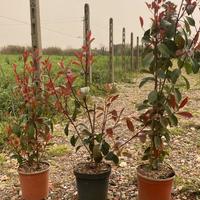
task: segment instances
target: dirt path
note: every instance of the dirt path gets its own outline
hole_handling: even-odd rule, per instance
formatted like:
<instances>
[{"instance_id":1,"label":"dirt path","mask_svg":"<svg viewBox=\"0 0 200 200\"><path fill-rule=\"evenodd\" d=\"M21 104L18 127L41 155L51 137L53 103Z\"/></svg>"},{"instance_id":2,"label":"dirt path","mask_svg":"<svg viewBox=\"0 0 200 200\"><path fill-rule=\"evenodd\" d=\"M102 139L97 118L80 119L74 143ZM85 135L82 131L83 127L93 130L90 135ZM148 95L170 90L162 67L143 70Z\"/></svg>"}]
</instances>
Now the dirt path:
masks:
<instances>
[{"instance_id":1,"label":"dirt path","mask_svg":"<svg viewBox=\"0 0 200 200\"><path fill-rule=\"evenodd\" d=\"M184 94L190 96L190 101L187 109L193 113L194 117L190 120L181 119L180 126L176 127L172 129L172 140L171 144L170 155L166 160L174 169L177 175L174 186L173 195L173 200L196 200L200 199L200 82L199 76L194 76L191 80L191 89ZM57 143L49 153L48 159L49 159L51 165L50 182L50 194L48 200L70 200L77 199L77 194L75 188L75 182L73 174L73 166L78 162L80 162L82 157L88 157L83 151L76 155L71 148L62 144L68 144L66 139L60 131L60 127L57 125L57 132L54 139ZM121 156L121 162L119 167L113 167L110 181L109 192L109 200L137 200L137 185L135 169L138 164L139 164L143 149L143 145L137 141L133 141L126 147L126 156ZM20 191L18 179L16 171L17 166L16 162L12 161L8 160L1 165L0 184L0 200L21 200L20 195ZM144 98L151 86L152 85L145 86L142 90L138 89L139 79L134 79L134 84L120 84L117 86L120 96L119 100L116 106L117 109L124 107L128 110L135 110L135 106L140 100ZM123 127L118 135L124 135L124 139L130 137L125 127ZM180 87L184 89L182 81L180 82Z\"/></svg>"}]
</instances>

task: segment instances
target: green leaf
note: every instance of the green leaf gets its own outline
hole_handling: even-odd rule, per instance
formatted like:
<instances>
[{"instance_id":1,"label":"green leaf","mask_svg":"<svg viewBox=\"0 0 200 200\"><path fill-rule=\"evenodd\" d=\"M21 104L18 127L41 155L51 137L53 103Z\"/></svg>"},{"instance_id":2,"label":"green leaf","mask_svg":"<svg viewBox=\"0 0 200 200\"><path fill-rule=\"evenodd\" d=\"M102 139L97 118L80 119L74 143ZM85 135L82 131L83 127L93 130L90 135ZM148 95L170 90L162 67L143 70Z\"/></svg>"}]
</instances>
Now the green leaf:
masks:
<instances>
[{"instance_id":1,"label":"green leaf","mask_svg":"<svg viewBox=\"0 0 200 200\"><path fill-rule=\"evenodd\" d=\"M150 92L148 96L148 100L152 105L156 100L157 102L158 96L158 94L156 90L155 90L151 92Z\"/></svg>"},{"instance_id":2,"label":"green leaf","mask_svg":"<svg viewBox=\"0 0 200 200\"><path fill-rule=\"evenodd\" d=\"M20 155L16 154L15 154L11 156L11 158L16 159L20 166L21 165L23 164L23 159Z\"/></svg>"},{"instance_id":3,"label":"green leaf","mask_svg":"<svg viewBox=\"0 0 200 200\"><path fill-rule=\"evenodd\" d=\"M166 74L164 70L160 69L159 71L158 69L158 78L163 79L166 77Z\"/></svg>"},{"instance_id":4,"label":"green leaf","mask_svg":"<svg viewBox=\"0 0 200 200\"><path fill-rule=\"evenodd\" d=\"M184 63L184 67L185 69L187 74L191 74L192 72L192 63L188 60Z\"/></svg>"},{"instance_id":5,"label":"green leaf","mask_svg":"<svg viewBox=\"0 0 200 200\"><path fill-rule=\"evenodd\" d=\"M168 131L165 131L163 134L165 138L167 143L171 142L170 141L170 136Z\"/></svg>"},{"instance_id":6,"label":"green leaf","mask_svg":"<svg viewBox=\"0 0 200 200\"><path fill-rule=\"evenodd\" d=\"M183 67L184 63L181 59L180 60L179 58L177 63L179 68L181 69Z\"/></svg>"},{"instance_id":7,"label":"green leaf","mask_svg":"<svg viewBox=\"0 0 200 200\"><path fill-rule=\"evenodd\" d=\"M175 88L174 90L174 94L177 101L178 102L180 102L182 98L182 96L178 88Z\"/></svg>"},{"instance_id":8,"label":"green leaf","mask_svg":"<svg viewBox=\"0 0 200 200\"><path fill-rule=\"evenodd\" d=\"M27 134L28 132L28 137L33 138L34 138L35 130L34 126L31 122L31 124L29 124L28 130Z\"/></svg>"},{"instance_id":9,"label":"green leaf","mask_svg":"<svg viewBox=\"0 0 200 200\"><path fill-rule=\"evenodd\" d=\"M168 105L163 105L165 109L166 113L167 111L168 116L171 116L172 114L172 113Z\"/></svg>"},{"instance_id":10,"label":"green leaf","mask_svg":"<svg viewBox=\"0 0 200 200\"><path fill-rule=\"evenodd\" d=\"M102 143L101 148L101 152L102 152L104 156L108 154L110 147L110 145L104 140Z\"/></svg>"},{"instance_id":11,"label":"green leaf","mask_svg":"<svg viewBox=\"0 0 200 200\"><path fill-rule=\"evenodd\" d=\"M146 83L149 81L153 81L156 80L152 77L147 77L143 78L139 85L139 89L140 88Z\"/></svg>"},{"instance_id":12,"label":"green leaf","mask_svg":"<svg viewBox=\"0 0 200 200\"><path fill-rule=\"evenodd\" d=\"M17 135L19 138L21 134L21 132L20 125L16 124L14 124L12 128L12 129L16 136Z\"/></svg>"},{"instance_id":13,"label":"green leaf","mask_svg":"<svg viewBox=\"0 0 200 200\"><path fill-rule=\"evenodd\" d=\"M141 104L136 105L138 111L149 108L151 106L145 103L141 103Z\"/></svg>"},{"instance_id":14,"label":"green leaf","mask_svg":"<svg viewBox=\"0 0 200 200\"><path fill-rule=\"evenodd\" d=\"M188 35L184 29L183 30L183 31L185 39L185 44L187 47L188 43ZM191 33L190 32L190 34L191 34Z\"/></svg>"},{"instance_id":15,"label":"green leaf","mask_svg":"<svg viewBox=\"0 0 200 200\"><path fill-rule=\"evenodd\" d=\"M195 74L199 72L200 65L197 61L196 59L191 60L193 61L192 70L194 74L195 72Z\"/></svg>"},{"instance_id":16,"label":"green leaf","mask_svg":"<svg viewBox=\"0 0 200 200\"><path fill-rule=\"evenodd\" d=\"M161 142L161 137L159 136L155 136L154 139L155 148L158 149L160 148Z\"/></svg>"},{"instance_id":17,"label":"green leaf","mask_svg":"<svg viewBox=\"0 0 200 200\"><path fill-rule=\"evenodd\" d=\"M176 116L174 114L170 114L172 115L169 115L169 118L171 125L176 126L178 125L178 121Z\"/></svg>"},{"instance_id":18,"label":"green leaf","mask_svg":"<svg viewBox=\"0 0 200 200\"><path fill-rule=\"evenodd\" d=\"M165 130L168 124L168 121L165 117L161 117L160 119L160 123Z\"/></svg>"},{"instance_id":19,"label":"green leaf","mask_svg":"<svg viewBox=\"0 0 200 200\"><path fill-rule=\"evenodd\" d=\"M186 17L189 24L189 25L194 26L195 26L195 20L193 18L186 16L188 17Z\"/></svg>"},{"instance_id":20,"label":"green leaf","mask_svg":"<svg viewBox=\"0 0 200 200\"><path fill-rule=\"evenodd\" d=\"M170 28L172 24L168 21L166 20L161 20L161 27L165 28L166 29Z\"/></svg>"},{"instance_id":21,"label":"green leaf","mask_svg":"<svg viewBox=\"0 0 200 200\"><path fill-rule=\"evenodd\" d=\"M184 21L186 30L189 34L190 36L191 32L191 31L189 23L185 20Z\"/></svg>"},{"instance_id":22,"label":"green leaf","mask_svg":"<svg viewBox=\"0 0 200 200\"><path fill-rule=\"evenodd\" d=\"M148 160L150 156L151 150L151 148L149 147L147 147L144 152L144 154L142 158L142 160Z\"/></svg>"},{"instance_id":23,"label":"green leaf","mask_svg":"<svg viewBox=\"0 0 200 200\"><path fill-rule=\"evenodd\" d=\"M68 136L69 132L69 124L68 122L65 126L64 131L65 135Z\"/></svg>"},{"instance_id":24,"label":"green leaf","mask_svg":"<svg viewBox=\"0 0 200 200\"><path fill-rule=\"evenodd\" d=\"M185 45L185 41L183 37L179 34L179 36L178 34L175 38L175 42L178 48L179 49L183 49Z\"/></svg>"},{"instance_id":25,"label":"green leaf","mask_svg":"<svg viewBox=\"0 0 200 200\"><path fill-rule=\"evenodd\" d=\"M102 134L97 134L95 139L97 139L95 140L99 143L101 143L102 139Z\"/></svg>"},{"instance_id":26,"label":"green leaf","mask_svg":"<svg viewBox=\"0 0 200 200\"><path fill-rule=\"evenodd\" d=\"M158 47L159 50L164 57L170 57L171 53L172 54L170 50L169 49L165 44L161 43Z\"/></svg>"},{"instance_id":27,"label":"green leaf","mask_svg":"<svg viewBox=\"0 0 200 200\"><path fill-rule=\"evenodd\" d=\"M76 135L73 135L70 140L71 145L74 147L75 147L76 143L78 139L79 138L74 136Z\"/></svg>"},{"instance_id":28,"label":"green leaf","mask_svg":"<svg viewBox=\"0 0 200 200\"><path fill-rule=\"evenodd\" d=\"M185 81L187 90L190 89L190 84L187 78L186 77L182 75L182 77L184 80Z\"/></svg>"},{"instance_id":29,"label":"green leaf","mask_svg":"<svg viewBox=\"0 0 200 200\"><path fill-rule=\"evenodd\" d=\"M144 156L143 154L142 160L145 161L149 159L150 155L145 154Z\"/></svg>"},{"instance_id":30,"label":"green leaf","mask_svg":"<svg viewBox=\"0 0 200 200\"><path fill-rule=\"evenodd\" d=\"M114 162L116 164L120 163L119 162L119 160L118 156L111 151L111 152L108 153L105 158L106 160L110 160Z\"/></svg>"},{"instance_id":31,"label":"green leaf","mask_svg":"<svg viewBox=\"0 0 200 200\"><path fill-rule=\"evenodd\" d=\"M100 163L102 161L103 157L100 150L100 145L98 144L99 145L94 145L93 150L93 157L96 163Z\"/></svg>"},{"instance_id":32,"label":"green leaf","mask_svg":"<svg viewBox=\"0 0 200 200\"><path fill-rule=\"evenodd\" d=\"M151 53L146 54L144 58L142 59L142 63L143 67L149 67L152 62L154 59L154 57L153 52L149 52Z\"/></svg>"},{"instance_id":33,"label":"green leaf","mask_svg":"<svg viewBox=\"0 0 200 200\"><path fill-rule=\"evenodd\" d=\"M145 42L149 42L150 40L150 36L151 30L149 28L146 32L145 30L144 36L143 34L142 41Z\"/></svg>"},{"instance_id":34,"label":"green leaf","mask_svg":"<svg viewBox=\"0 0 200 200\"><path fill-rule=\"evenodd\" d=\"M80 107L80 103L76 100L74 102L74 110L72 116L72 120L75 121L77 116L79 112Z\"/></svg>"},{"instance_id":35,"label":"green leaf","mask_svg":"<svg viewBox=\"0 0 200 200\"><path fill-rule=\"evenodd\" d=\"M80 145L76 147L76 152L78 152L78 150L83 146L81 145Z\"/></svg>"},{"instance_id":36,"label":"green leaf","mask_svg":"<svg viewBox=\"0 0 200 200\"><path fill-rule=\"evenodd\" d=\"M181 74L181 70L179 69L174 69L170 74L170 78L173 84L174 83L175 84L176 83L178 79Z\"/></svg>"}]
</instances>

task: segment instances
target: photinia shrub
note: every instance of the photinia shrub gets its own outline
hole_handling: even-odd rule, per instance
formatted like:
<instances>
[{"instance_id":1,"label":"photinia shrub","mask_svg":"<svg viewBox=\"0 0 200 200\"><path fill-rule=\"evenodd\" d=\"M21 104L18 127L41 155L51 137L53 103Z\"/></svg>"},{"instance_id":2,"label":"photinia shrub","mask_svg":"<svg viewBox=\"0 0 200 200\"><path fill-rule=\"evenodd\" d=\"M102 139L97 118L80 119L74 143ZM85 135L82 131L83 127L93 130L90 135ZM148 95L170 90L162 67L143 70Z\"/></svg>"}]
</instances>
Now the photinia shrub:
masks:
<instances>
[{"instance_id":1,"label":"photinia shrub","mask_svg":"<svg viewBox=\"0 0 200 200\"><path fill-rule=\"evenodd\" d=\"M182 116L188 118L192 117L192 114L183 110L183 109L188 102L189 97L183 97L180 89L177 85L177 81L181 78L185 81L187 88L189 88L189 82L183 74L183 68L188 75L193 72L196 73L199 71L200 64L198 55L200 50L199 33L200 30L195 21L193 14L199 6L197 0L181 0L179 6L170 1L162 0L155 0L150 3L145 3L152 14L151 19L151 25L144 33L142 40L145 46L142 62L145 69L144 71L149 75L140 82L139 88L148 83L152 83L153 85L152 91L150 91L146 99L139 105L138 109L142 111L142 113L139 118L145 130L140 135L143 141L147 136L150 139L147 147L144 153L143 159L148 160L152 169L158 169L160 163L162 163L167 152L164 143L170 141L170 133L169 126L178 126L178 120L177 116ZM140 17L140 23L143 29L145 23L142 17Z\"/></svg>"},{"instance_id":2,"label":"photinia shrub","mask_svg":"<svg viewBox=\"0 0 200 200\"><path fill-rule=\"evenodd\" d=\"M23 55L23 68L19 67L15 64L13 64L13 67L16 85L14 89L13 95L15 98L15 100L19 102L19 106L15 110L13 116L12 116L8 126L6 127L7 137L8 143L11 149L12 153L12 157L17 159L19 165L26 165L30 167L34 165L38 168L40 167L41 160L47 146L49 142L52 137L53 126L48 113L49 107L48 100L48 96L44 90L42 80L42 72L34 64L32 60L36 59L36 62L41 62L39 57L31 59L28 58L33 55L26 50Z\"/></svg>"},{"instance_id":3,"label":"photinia shrub","mask_svg":"<svg viewBox=\"0 0 200 200\"><path fill-rule=\"evenodd\" d=\"M65 66L62 61L60 64L60 69L54 78L51 75L51 66L47 59L43 64L44 68L48 77L45 86L47 92L52 100L52 104L56 109L58 114L62 114L65 120L65 126L64 131L66 136L70 137L70 144L78 151L83 146L88 153L89 161L97 164L102 162L104 160L112 160L116 165L119 161L116 151L117 149L114 133L124 119L122 116L124 109L118 111L113 108L113 104L117 99L119 95L112 95L104 99L104 103L101 105L97 105L92 99L90 93L90 87L88 86L87 77L89 69L87 68L88 62L93 63L93 55L89 53L89 59L84 58L88 51L88 45L83 46L81 51L75 53L76 59L70 63L79 67L84 72L85 80L83 87L77 88L75 84L77 77L68 66ZM94 40L89 32L88 36L89 44ZM69 129L70 125L74 130Z\"/></svg>"}]
</instances>

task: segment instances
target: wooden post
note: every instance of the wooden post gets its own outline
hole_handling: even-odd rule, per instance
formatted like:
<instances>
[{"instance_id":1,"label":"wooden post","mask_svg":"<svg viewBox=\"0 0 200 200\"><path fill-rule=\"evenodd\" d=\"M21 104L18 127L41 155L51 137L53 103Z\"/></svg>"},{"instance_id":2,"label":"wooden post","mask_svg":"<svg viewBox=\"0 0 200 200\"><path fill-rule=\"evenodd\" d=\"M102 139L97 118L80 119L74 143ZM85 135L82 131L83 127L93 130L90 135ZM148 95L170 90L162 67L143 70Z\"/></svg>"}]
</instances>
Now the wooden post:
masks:
<instances>
[{"instance_id":1,"label":"wooden post","mask_svg":"<svg viewBox=\"0 0 200 200\"><path fill-rule=\"evenodd\" d=\"M122 68L125 72L126 71L125 62L125 28L123 28L122 33Z\"/></svg>"},{"instance_id":2,"label":"wooden post","mask_svg":"<svg viewBox=\"0 0 200 200\"><path fill-rule=\"evenodd\" d=\"M88 86L89 83L92 83L92 68L89 61L90 53L91 53L89 41L88 39L90 38L87 37L89 32L90 32L90 15L89 4L86 3L84 7L84 16L85 26L84 24L85 29L84 33L85 39L85 43L89 48L89 49L86 54L86 73L85 82L85 86Z\"/></svg>"},{"instance_id":3,"label":"wooden post","mask_svg":"<svg viewBox=\"0 0 200 200\"><path fill-rule=\"evenodd\" d=\"M114 83L114 62L113 57L114 53L113 40L113 20L114 19L110 18L109 23L109 81L110 83Z\"/></svg>"},{"instance_id":4,"label":"wooden post","mask_svg":"<svg viewBox=\"0 0 200 200\"><path fill-rule=\"evenodd\" d=\"M136 59L135 66L135 70L138 70L139 68L139 55L140 57L139 52L139 37L137 37L137 45L136 49L137 47L136 52Z\"/></svg>"},{"instance_id":5,"label":"wooden post","mask_svg":"<svg viewBox=\"0 0 200 200\"><path fill-rule=\"evenodd\" d=\"M38 74L37 72L36 77L40 75L40 64L37 59L39 55L40 57L42 53L41 35L40 19L40 15L39 0L30 0L30 10L31 28L32 46L34 55L33 62L34 62L34 66L37 67L38 71Z\"/></svg>"},{"instance_id":6,"label":"wooden post","mask_svg":"<svg viewBox=\"0 0 200 200\"><path fill-rule=\"evenodd\" d=\"M131 61L130 59L131 63L131 71L134 71L134 66L133 53L134 48L133 47L133 32L131 32L131 40L130 44L131 48L131 53L130 51L131 55Z\"/></svg>"}]
</instances>

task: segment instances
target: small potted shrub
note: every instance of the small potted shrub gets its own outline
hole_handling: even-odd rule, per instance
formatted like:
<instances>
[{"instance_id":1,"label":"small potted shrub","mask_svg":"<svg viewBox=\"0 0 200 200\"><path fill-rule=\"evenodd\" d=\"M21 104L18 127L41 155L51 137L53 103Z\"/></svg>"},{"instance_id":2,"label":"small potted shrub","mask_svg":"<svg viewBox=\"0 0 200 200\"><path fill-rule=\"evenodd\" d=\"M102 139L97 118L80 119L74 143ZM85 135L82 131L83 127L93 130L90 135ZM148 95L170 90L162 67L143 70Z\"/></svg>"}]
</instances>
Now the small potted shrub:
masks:
<instances>
[{"instance_id":1,"label":"small potted shrub","mask_svg":"<svg viewBox=\"0 0 200 200\"><path fill-rule=\"evenodd\" d=\"M87 155L83 161L74 167L74 173L76 177L78 193L78 198L81 200L106 200L107 198L109 176L111 172L111 165L107 163L112 160L116 165L119 161L118 157L115 152L117 146L114 139L114 133L116 129L120 124L123 117L122 118L123 109L119 111L113 109L112 105L118 97L118 95L113 95L105 98L103 106L100 106L93 102L93 101L89 94L90 90L90 86L79 87L75 84L77 77L73 74L70 68L65 66L62 61L60 64L61 69L54 78L50 76L51 70L48 66L48 62L46 62L46 66L47 74L49 74L49 79L46 84L47 90L52 97L55 107L60 115L61 114L65 117L66 124L64 131L67 136L70 137L70 142L72 146L76 148L76 152L82 148L85 148ZM90 62L93 63L93 58L91 54L88 61L85 58L86 53L88 53L88 46L84 46L81 52L76 53L76 60L72 61L72 63L81 67L84 75L87 76L88 69L86 69L86 62ZM126 118L127 123L131 130L130 120ZM91 34L88 35L90 43L92 43ZM84 82L87 86L87 81Z\"/></svg>"},{"instance_id":2,"label":"small potted shrub","mask_svg":"<svg viewBox=\"0 0 200 200\"><path fill-rule=\"evenodd\" d=\"M171 200L171 193L172 183L175 173L173 169L167 164L163 162L166 155L168 155L167 150L167 145L170 140L170 127L178 125L178 116L189 118L192 117L192 114L183 110L188 101L188 97L183 97L180 89L176 84L179 79L185 80L187 88L189 88L189 82L182 73L184 68L187 74L194 72L197 73L199 69L200 64L196 55L200 49L199 36L199 28L196 27L195 21L192 16L193 13L197 7L197 1L193 0L180 0L180 7L169 1L163 0L155 0L150 3L146 3L146 4L152 15L151 20L151 25L149 29L145 31L142 39L145 46L143 58L143 66L147 68L143 71L150 75L141 81L139 88L140 87L147 83L152 83L152 91L150 91L147 97L137 108L142 112L138 120L142 123L142 130L138 135L142 141L145 141L146 137L150 140L146 141L148 145L144 152L143 160L147 160L150 162L140 165L137 169L139 194L139 200ZM142 17L140 17L140 21L142 28L144 23Z\"/></svg>"},{"instance_id":3,"label":"small potted shrub","mask_svg":"<svg viewBox=\"0 0 200 200\"><path fill-rule=\"evenodd\" d=\"M9 124L6 129L8 135L7 139L11 150L11 157L17 159L19 165L18 170L20 182L22 193L22 198L26 200L36 200L43 199L47 198L48 194L48 180L49 166L48 162L44 161L43 157L46 148L51 138L52 127L52 123L48 117L48 111L49 107L47 103L47 97L44 92L41 80L42 80L38 70L33 64L31 60L29 63L29 53L25 51L23 55L24 64L23 67L19 67L15 64L13 64L14 74L16 83L16 87L14 89L14 94L15 100L19 102L19 106L15 110ZM38 60L39 63L39 57Z\"/></svg>"}]
</instances>

